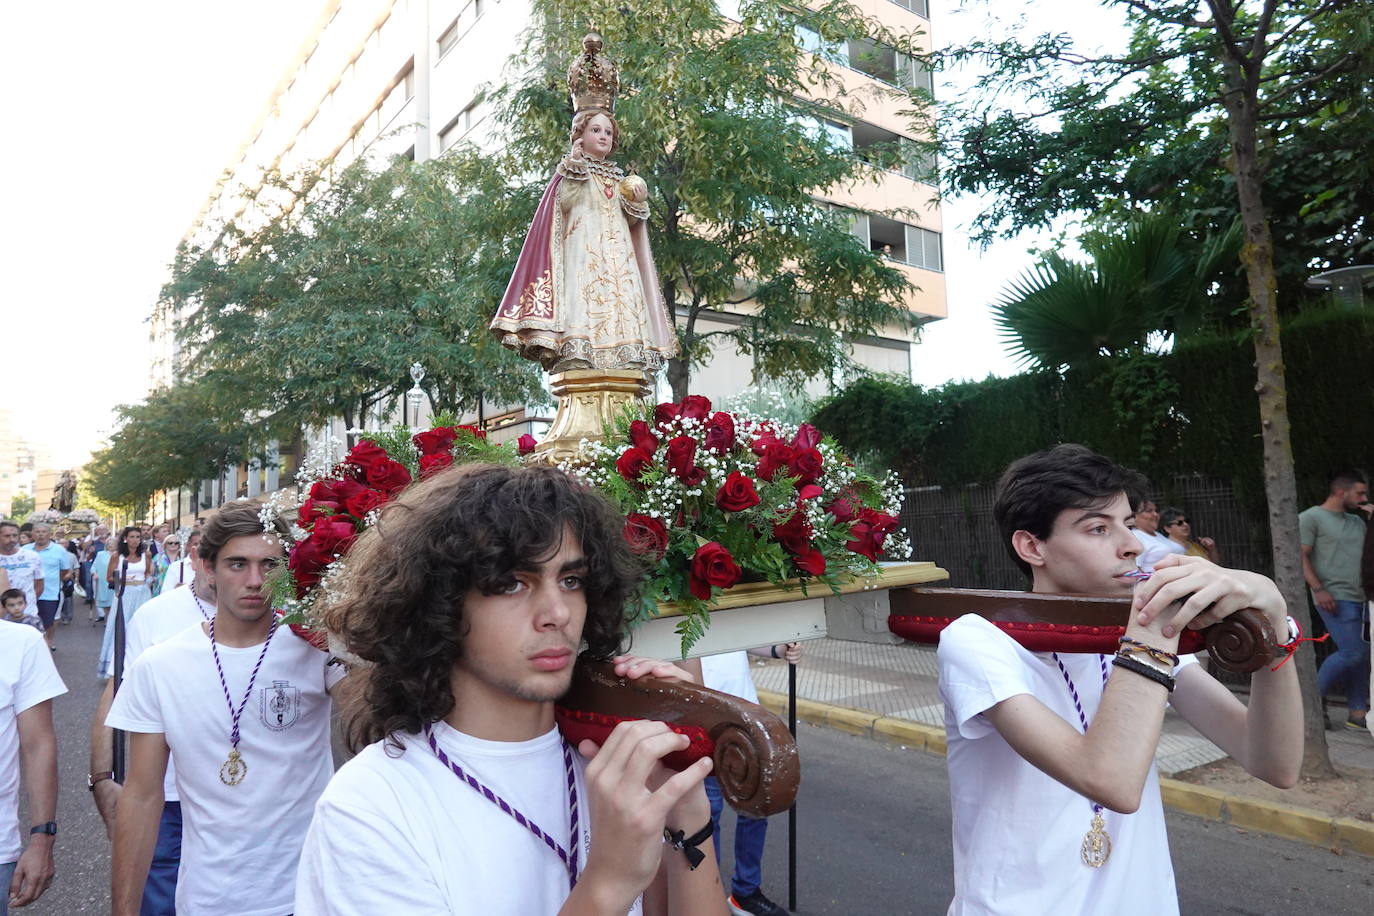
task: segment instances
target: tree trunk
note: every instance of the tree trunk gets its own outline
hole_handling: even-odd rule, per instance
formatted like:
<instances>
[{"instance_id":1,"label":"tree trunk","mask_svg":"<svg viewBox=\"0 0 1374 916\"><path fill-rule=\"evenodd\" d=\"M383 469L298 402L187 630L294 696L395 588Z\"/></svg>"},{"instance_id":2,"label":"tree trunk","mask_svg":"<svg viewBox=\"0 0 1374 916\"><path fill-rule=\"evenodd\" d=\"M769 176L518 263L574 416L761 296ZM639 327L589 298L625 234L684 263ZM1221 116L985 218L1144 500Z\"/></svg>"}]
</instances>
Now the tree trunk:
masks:
<instances>
[{"instance_id":1,"label":"tree trunk","mask_svg":"<svg viewBox=\"0 0 1374 916\"><path fill-rule=\"evenodd\" d=\"M1225 63L1228 91L1225 98L1232 149L1229 164L1235 178L1244 236L1241 258L1246 271L1255 352L1265 487L1268 508L1275 580L1293 617L1303 626L1304 632L1312 632L1298 537L1297 496L1273 262L1273 242L1262 195L1262 170L1258 153L1257 124L1258 93L1256 76L1246 74L1239 61L1229 58ZM1319 695L1316 689L1315 654L1310 644L1303 644L1296 658L1305 714L1302 776L1306 778L1334 778L1338 776L1330 761Z\"/></svg>"},{"instance_id":2,"label":"tree trunk","mask_svg":"<svg viewBox=\"0 0 1374 916\"><path fill-rule=\"evenodd\" d=\"M684 357L679 357L668 360L667 376L672 394L672 399L675 402L679 403L689 394L690 372L689 361Z\"/></svg>"}]
</instances>

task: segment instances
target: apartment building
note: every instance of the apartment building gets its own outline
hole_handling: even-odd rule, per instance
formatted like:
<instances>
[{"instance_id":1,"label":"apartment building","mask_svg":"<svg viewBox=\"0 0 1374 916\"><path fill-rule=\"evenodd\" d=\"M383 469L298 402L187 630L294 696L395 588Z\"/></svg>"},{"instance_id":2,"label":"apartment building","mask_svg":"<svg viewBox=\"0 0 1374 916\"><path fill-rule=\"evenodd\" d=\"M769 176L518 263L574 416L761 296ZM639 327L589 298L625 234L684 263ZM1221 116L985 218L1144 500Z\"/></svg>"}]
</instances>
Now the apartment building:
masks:
<instances>
[{"instance_id":1,"label":"apartment building","mask_svg":"<svg viewBox=\"0 0 1374 916\"><path fill-rule=\"evenodd\" d=\"M460 142L500 142L481 96L482 86L503 71L530 19L529 0L327 0L311 29L203 207L188 236L194 241L229 219L253 220L247 201L270 169L290 170L332 156L345 163L363 155L407 154L419 161L441 156ZM854 211L855 232L875 250L883 251L918 287L906 305L922 323L946 316L940 213L928 171L914 161L896 172L872 169L865 180L848 187L817 190L818 200ZM866 147L910 140L896 103L878 91L885 84L929 84L929 77L910 60L869 42L829 48L801 29L797 39L834 66L861 109L853 119L817 125L863 158ZM912 334L892 328L879 337L853 342L855 360L876 370L910 376ZM706 370L694 373L693 390L717 400L734 393L750 382L750 360L722 346ZM902 31L923 29L929 41L928 0L852 0L863 13ZM498 428L497 439L544 430L546 423L520 409L486 408L484 420ZM240 469L202 493L253 493L270 488L267 470ZM169 379L178 355L167 326L155 330L163 376ZM857 212L898 208L915 214L905 222ZM721 12L737 18L738 2L722 0Z\"/></svg>"}]
</instances>

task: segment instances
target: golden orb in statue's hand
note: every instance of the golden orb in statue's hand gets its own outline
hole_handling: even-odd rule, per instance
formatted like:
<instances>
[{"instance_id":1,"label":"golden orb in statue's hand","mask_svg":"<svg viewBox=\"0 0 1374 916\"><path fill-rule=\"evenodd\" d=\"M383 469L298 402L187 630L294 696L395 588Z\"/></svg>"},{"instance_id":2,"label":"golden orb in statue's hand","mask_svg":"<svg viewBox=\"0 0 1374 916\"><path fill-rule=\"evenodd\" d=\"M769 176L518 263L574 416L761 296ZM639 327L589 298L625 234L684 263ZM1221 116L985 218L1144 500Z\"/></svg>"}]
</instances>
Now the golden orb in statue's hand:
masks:
<instances>
[{"instance_id":1,"label":"golden orb in statue's hand","mask_svg":"<svg viewBox=\"0 0 1374 916\"><path fill-rule=\"evenodd\" d=\"M645 180L637 175L628 175L620 182L620 190L623 197L633 203L644 203L648 197L648 189Z\"/></svg>"}]
</instances>

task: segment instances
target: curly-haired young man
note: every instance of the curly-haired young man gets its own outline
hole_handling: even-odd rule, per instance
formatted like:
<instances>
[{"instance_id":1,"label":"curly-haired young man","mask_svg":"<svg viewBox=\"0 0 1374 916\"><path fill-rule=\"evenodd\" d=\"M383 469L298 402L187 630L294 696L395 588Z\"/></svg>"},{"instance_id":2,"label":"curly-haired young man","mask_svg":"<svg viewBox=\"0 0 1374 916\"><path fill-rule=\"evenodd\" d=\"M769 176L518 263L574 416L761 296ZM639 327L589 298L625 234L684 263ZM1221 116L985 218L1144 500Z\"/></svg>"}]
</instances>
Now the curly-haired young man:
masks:
<instances>
[{"instance_id":1,"label":"curly-haired young man","mask_svg":"<svg viewBox=\"0 0 1374 916\"><path fill-rule=\"evenodd\" d=\"M702 782L711 767L707 759L673 775L659 761L688 742L657 722L622 723L599 749L589 741L570 749L554 725L554 701L568 689L578 654L609 659L621 648L627 604L641 578L621 534L623 522L601 496L556 469L473 465L442 472L407 491L360 537L350 555L344 581L325 612L326 623L367 666L356 672L359 704L346 715L351 743L368 745L336 774L319 803L305 844L297 887L296 914L469 914L640 913L644 913L724 914L724 895L713 855L692 870L684 854L662 840L666 828L694 835L711 821ZM616 669L624 676L679 674L672 665L621 656Z\"/></svg>"},{"instance_id":2,"label":"curly-haired young man","mask_svg":"<svg viewBox=\"0 0 1374 916\"><path fill-rule=\"evenodd\" d=\"M1248 709L1190 657L1176 658L1181 629L1205 626L1247 607L1260 610L1280 634L1288 633L1284 602L1272 581L1253 573L1221 568L1199 557L1171 556L1160 560L1149 580L1137 583L1136 557L1141 548L1132 531L1145 480L1080 445L1063 445L1014 461L999 481L994 514L1011 556L1032 579L1032 591L1132 597L1124 645L1118 656L1029 652L983 618L969 614L943 631L938 651L947 736L954 828L955 894L950 914L1166 914L1179 912L1154 759L1167 704L1257 777L1284 788L1295 784L1302 753L1301 703L1293 664L1254 672Z\"/></svg>"}]
</instances>

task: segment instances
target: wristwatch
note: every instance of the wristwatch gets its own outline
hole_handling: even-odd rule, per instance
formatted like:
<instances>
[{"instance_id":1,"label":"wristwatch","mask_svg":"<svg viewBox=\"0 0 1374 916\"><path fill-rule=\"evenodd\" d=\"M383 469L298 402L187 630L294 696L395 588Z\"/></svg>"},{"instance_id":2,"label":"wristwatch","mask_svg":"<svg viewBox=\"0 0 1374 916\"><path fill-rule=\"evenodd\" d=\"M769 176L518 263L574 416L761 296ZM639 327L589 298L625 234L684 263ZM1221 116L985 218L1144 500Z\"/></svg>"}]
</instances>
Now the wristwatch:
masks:
<instances>
[{"instance_id":1,"label":"wristwatch","mask_svg":"<svg viewBox=\"0 0 1374 916\"><path fill-rule=\"evenodd\" d=\"M101 782L107 780L113 780L115 774L111 771L105 771L88 775L88 790L93 792L96 785Z\"/></svg>"},{"instance_id":2,"label":"wristwatch","mask_svg":"<svg viewBox=\"0 0 1374 916\"><path fill-rule=\"evenodd\" d=\"M57 827L56 822L50 821L45 823L33 826L30 831L30 835L44 835L55 836L57 832Z\"/></svg>"}]
</instances>

